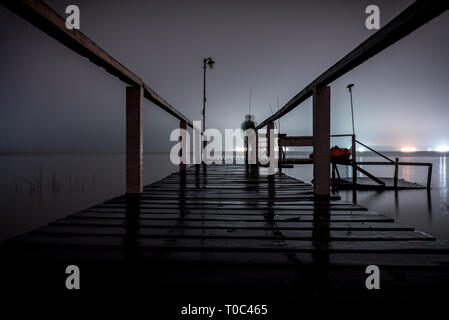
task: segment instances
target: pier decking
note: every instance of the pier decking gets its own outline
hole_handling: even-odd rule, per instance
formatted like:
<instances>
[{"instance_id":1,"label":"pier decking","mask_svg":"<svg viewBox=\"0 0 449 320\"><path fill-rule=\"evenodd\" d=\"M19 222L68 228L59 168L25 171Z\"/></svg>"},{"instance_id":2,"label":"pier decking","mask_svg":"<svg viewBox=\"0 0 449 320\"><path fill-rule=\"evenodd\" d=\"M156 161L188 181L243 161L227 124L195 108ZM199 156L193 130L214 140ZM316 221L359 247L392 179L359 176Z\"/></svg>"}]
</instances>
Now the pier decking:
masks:
<instances>
[{"instance_id":1,"label":"pier decking","mask_svg":"<svg viewBox=\"0 0 449 320\"><path fill-rule=\"evenodd\" d=\"M155 318L153 310L168 302L177 306L163 311L172 313L172 318L179 318L179 305L217 303L268 304L270 315L291 309L297 314L310 301L319 303L322 311L326 305L320 302L333 300L349 302L341 309L352 308L354 301L394 301L416 299L419 303L445 301L449 287L449 241L437 241L431 236L395 222L391 218L331 195L330 158L331 114L330 85L337 79L449 9L447 1L417 0L407 8L313 80L276 112L256 126L254 149L255 159L259 157L259 130L266 127L266 134L260 133L267 146L266 155L275 158L275 122L311 97L313 106L313 136L289 138L292 145L313 147L313 159L283 160L286 166L296 163L313 163L313 186L283 174L264 175L262 166L228 165L212 165L186 168L188 151L186 134L180 133L181 142L179 171L151 185L143 187L143 102L145 98L178 120L180 129L190 128L203 136L202 141L209 140L205 130L205 80L203 106L203 129L196 127L194 123L152 89L135 73L126 67L79 30L66 28L65 18L39 0L7 0L0 3L5 7L74 52L86 58L126 84L126 194L109 200L5 242L0 248L0 282L3 296L11 298L15 292L22 308L29 308L29 302L41 298L46 305L57 306L56 299L48 299L48 295L70 299L70 311L78 306L72 299L77 295L95 303L105 296L109 297L107 308L112 310L127 297L132 301L132 310L143 307L147 317ZM356 186L357 170L382 185L387 185L363 169L360 165L385 165L385 163L357 162L355 135L353 131L351 165L353 169L352 184ZM66 290L67 265L78 265L81 275L81 290ZM368 275L365 271L370 264L380 267L380 290L368 290L365 284ZM386 158L387 164L395 168L393 187L398 186L398 168L402 165L416 165ZM431 164L420 164L428 167L428 188L430 188ZM287 308L271 309L280 304ZM316 37L316 41L326 41L320 37Z\"/></svg>"},{"instance_id":2,"label":"pier decking","mask_svg":"<svg viewBox=\"0 0 449 320\"><path fill-rule=\"evenodd\" d=\"M356 188L362 190L394 190L427 189L427 186L422 185L417 183L408 181L404 179L398 179L395 184L394 178L384 177L376 177L384 183L382 186L371 179L366 177L358 177L357 179ZM354 187L352 180L352 177L344 177L334 182L340 189L353 189Z\"/></svg>"},{"instance_id":3,"label":"pier decking","mask_svg":"<svg viewBox=\"0 0 449 320\"><path fill-rule=\"evenodd\" d=\"M144 193L117 197L8 241L3 249L4 261L26 262L35 266L44 265L52 270L71 264L80 265L89 279L84 281L86 287L96 287L97 282L104 286L103 271L106 266L115 270L118 265L131 265L133 277L124 275L122 269L118 277L127 279L124 286L140 286L146 284L167 289L172 293L190 292L192 288L208 287L206 296L228 292L230 288L255 291L265 288L260 295L289 298L316 294L327 295L333 292L354 296L356 292L368 293L365 287L365 267L375 263L382 271L382 294L386 296L400 292L402 296L411 288L433 287L448 287L449 244L406 226L394 222L390 217L370 211L361 206L339 200L335 195L328 200L314 199L312 186L284 174L267 176L243 165L211 165L197 169L193 166L187 169L186 174L174 173L144 188ZM116 288L117 280L111 288Z\"/></svg>"}]
</instances>

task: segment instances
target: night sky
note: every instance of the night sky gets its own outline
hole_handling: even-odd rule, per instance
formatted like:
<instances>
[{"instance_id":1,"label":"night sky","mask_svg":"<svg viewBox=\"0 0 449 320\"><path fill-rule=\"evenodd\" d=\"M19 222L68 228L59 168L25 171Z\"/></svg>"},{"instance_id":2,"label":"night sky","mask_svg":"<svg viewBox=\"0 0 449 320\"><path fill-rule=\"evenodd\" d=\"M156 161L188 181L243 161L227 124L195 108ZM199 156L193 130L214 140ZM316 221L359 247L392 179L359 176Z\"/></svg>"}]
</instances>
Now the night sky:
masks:
<instances>
[{"instance_id":1,"label":"night sky","mask_svg":"<svg viewBox=\"0 0 449 320\"><path fill-rule=\"evenodd\" d=\"M238 128L248 110L249 91L252 86L252 110L258 122L270 115L270 103L275 110L277 96L281 106L329 67L376 31L365 29L365 7L374 3L381 8L381 27L411 4L411 0L343 1L232 0L184 1L178 0L144 1L66 1L46 0L47 4L65 17L65 7L71 4L79 5L81 13L81 31L135 73L166 100L192 120L200 120L202 97L202 57L212 56L216 62L215 68L208 71L207 127L222 128ZM7 10L0 6L0 77L0 152L22 151L59 152L125 151L125 84ZM332 133L351 133L351 122L347 83L354 83L356 131L359 140L381 149L414 146L423 150L449 144L449 61L449 13L446 12L408 36L331 84ZM146 152L167 151L169 147L169 134L180 122L145 100L144 140ZM281 129L291 135L311 135L311 98L281 119Z\"/></svg>"}]
</instances>

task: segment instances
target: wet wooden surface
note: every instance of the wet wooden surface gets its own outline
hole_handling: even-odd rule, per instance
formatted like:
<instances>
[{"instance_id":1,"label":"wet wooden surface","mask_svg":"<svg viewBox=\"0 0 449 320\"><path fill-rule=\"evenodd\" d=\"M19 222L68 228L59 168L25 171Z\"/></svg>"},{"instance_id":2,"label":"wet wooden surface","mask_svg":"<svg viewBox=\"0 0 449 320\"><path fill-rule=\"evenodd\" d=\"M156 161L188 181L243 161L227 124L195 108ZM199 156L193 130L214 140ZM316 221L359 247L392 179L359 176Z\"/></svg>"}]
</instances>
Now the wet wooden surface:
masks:
<instances>
[{"instance_id":1,"label":"wet wooden surface","mask_svg":"<svg viewBox=\"0 0 449 320\"><path fill-rule=\"evenodd\" d=\"M382 177L377 177L386 185L381 185L370 179L366 177L358 177L357 182L356 189L381 190L391 190L395 189L399 190L404 189L426 189L426 186L413 182L408 181L403 179L398 179L396 188L394 185L394 178ZM343 178L335 183L340 188L347 188L352 189L353 187L352 182L352 178Z\"/></svg>"},{"instance_id":2,"label":"wet wooden surface","mask_svg":"<svg viewBox=\"0 0 449 320\"><path fill-rule=\"evenodd\" d=\"M431 286L448 284L449 243L395 222L392 218L355 204L343 201L335 196L328 200L314 200L311 185L280 173L270 177L248 170L244 165L210 165L206 170L189 167L185 176L176 173L145 187L143 194L123 195L51 223L26 234L7 241L2 249L4 261L20 261L32 259L37 267L42 262L81 264L90 271L90 282L99 282L100 275L123 262L131 262L136 284L146 283L168 289L171 295L174 287L179 294L192 286L206 286L210 293L235 291L235 286L245 286L254 290L262 286L266 289L282 288L282 297L287 298L292 294L308 294L315 291L328 292L343 287L352 298L355 293L351 289L366 290L364 286L366 265L376 264L382 269L384 279L390 279L391 295L395 295L396 290L409 292L410 288ZM127 270L113 271L102 282L107 284L111 277L126 274ZM101 264L97 273L86 267L86 263ZM62 268L58 267L47 276L51 277ZM397 282L398 272L402 281Z\"/></svg>"},{"instance_id":3,"label":"wet wooden surface","mask_svg":"<svg viewBox=\"0 0 449 320\"><path fill-rule=\"evenodd\" d=\"M8 245L20 252L20 248L38 247L41 253L48 249L52 252L63 249L66 253L75 248L78 256L84 249L98 249L99 253L96 259L102 259L101 248L128 250L131 238L134 251L190 252L193 259L201 261L205 252L231 252L266 253L284 255L288 253L309 253L323 250L330 254L368 254L413 253L442 254L448 252L449 247L428 235L394 222L392 218L368 210L364 207L340 200L335 195L328 200L314 200L311 185L283 174L267 176L240 165L212 165L205 168L189 167L185 176L175 173L144 188L145 193L119 196L23 235L9 241ZM247 262L258 263L253 255ZM335 263L344 263L344 259L334 259ZM433 263L431 258L426 264Z\"/></svg>"}]
</instances>

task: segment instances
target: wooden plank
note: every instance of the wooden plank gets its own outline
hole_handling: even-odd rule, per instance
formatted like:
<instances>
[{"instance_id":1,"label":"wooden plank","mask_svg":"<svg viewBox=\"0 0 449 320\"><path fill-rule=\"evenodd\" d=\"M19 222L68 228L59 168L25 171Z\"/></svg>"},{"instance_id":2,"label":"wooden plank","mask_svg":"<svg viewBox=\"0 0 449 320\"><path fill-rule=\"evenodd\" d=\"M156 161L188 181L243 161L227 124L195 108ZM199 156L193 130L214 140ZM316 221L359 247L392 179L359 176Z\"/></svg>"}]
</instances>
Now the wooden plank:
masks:
<instances>
[{"instance_id":1,"label":"wooden plank","mask_svg":"<svg viewBox=\"0 0 449 320\"><path fill-rule=\"evenodd\" d=\"M282 138L279 138L279 142L281 146L313 146L313 136L286 136Z\"/></svg>"},{"instance_id":2,"label":"wooden plank","mask_svg":"<svg viewBox=\"0 0 449 320\"><path fill-rule=\"evenodd\" d=\"M389 231L375 231L371 230L365 231L330 231L329 234L322 237L317 237L312 230L285 230L281 232L277 231L269 233L263 230L235 230L231 232L221 229L202 230L194 229L179 230L175 229L141 229L136 232L136 237L168 238L185 239L220 239L239 240L246 239L299 240L311 240L315 239L333 241L369 241L382 241L386 240L397 241L425 240L432 241L436 239L425 234L409 231L397 231L393 233ZM31 234L41 234L65 236L69 235L110 236L126 236L128 232L126 228L116 227L82 226L48 226L37 229Z\"/></svg>"},{"instance_id":3,"label":"wooden plank","mask_svg":"<svg viewBox=\"0 0 449 320\"><path fill-rule=\"evenodd\" d=\"M136 240L135 246L141 250L147 249L151 250L190 251L232 251L265 252L313 252L315 251L333 253L355 252L374 253L383 253L387 252L394 253L430 253L449 254L449 248L446 242L424 241L417 243L414 241L333 241L328 243L326 250L310 241L292 240L282 240L274 241L270 239L246 239L243 241L230 241L227 239L183 239L180 242L175 239L141 238ZM68 235L63 237L59 237L54 235L30 235L15 238L14 242L18 244L34 246L42 246L69 247L74 246L78 247L101 248L105 247L120 248L124 247L123 237L119 236L101 236L103 237L83 235L79 236L75 235Z\"/></svg>"},{"instance_id":4,"label":"wooden plank","mask_svg":"<svg viewBox=\"0 0 449 320\"><path fill-rule=\"evenodd\" d=\"M357 183L356 185L357 189L375 189L379 190L408 189L424 189L427 187L422 185L412 182L407 181L403 179L398 179L395 187L395 183L394 178L382 177L378 178L384 182L384 184L380 185L374 182L370 179L365 177L358 177ZM335 183L341 188L346 188L349 182L349 178L344 177ZM352 188L352 184L350 187Z\"/></svg>"},{"instance_id":5,"label":"wooden plank","mask_svg":"<svg viewBox=\"0 0 449 320\"><path fill-rule=\"evenodd\" d=\"M273 222L267 221L263 222L259 221L210 221L204 220L200 221L192 220L175 219L157 220L139 220L136 218L135 222L139 224L139 228L181 228L186 229L190 228L203 229L249 229L278 230L307 230L316 228L316 222L300 221L279 221ZM326 223L325 228L331 230L389 230L393 231L400 230L408 230L413 231L413 228L395 223L387 222L360 222L356 221L346 222L331 222ZM126 219L118 219L96 218L89 219L79 218L66 218L51 223L51 225L80 226L126 226L129 221Z\"/></svg>"},{"instance_id":6,"label":"wooden plank","mask_svg":"<svg viewBox=\"0 0 449 320\"><path fill-rule=\"evenodd\" d=\"M140 205L163 204L180 204L182 200L182 205L196 205L200 206L211 205L211 206L218 205L241 205L242 207L249 206L253 206L257 204L263 205L269 203L272 205L295 206L310 205L326 207L331 206L352 206L352 204L346 201L334 200L323 202L313 200L313 197L297 200L293 200L290 198L282 199L278 200L276 197L272 198L256 198L249 201L246 199L241 200L235 199L218 199L190 198L182 198L175 199L177 198L169 199L171 198L155 199L140 199L135 201L134 203ZM103 204L123 204L128 205L130 201L123 199L115 199L104 202Z\"/></svg>"},{"instance_id":7,"label":"wooden plank","mask_svg":"<svg viewBox=\"0 0 449 320\"><path fill-rule=\"evenodd\" d=\"M199 214L206 215L210 214L231 215L263 215L267 214L287 216L306 215L315 215L320 213L320 211L309 209L292 210L276 209L271 209L267 207L262 207L258 210L251 211L244 209L234 209L212 208L214 209L197 207L189 209L176 207L178 208L149 208L139 209L139 215L148 214L180 214L184 215L191 214ZM376 215L385 216L371 211L370 211L362 207L363 210L334 210L334 209L325 211L329 216L344 215L364 215L371 216ZM116 208L106 208L99 206L95 206L82 211L81 213L109 213L113 214L120 213L125 213L130 209L125 206Z\"/></svg>"},{"instance_id":8,"label":"wooden plank","mask_svg":"<svg viewBox=\"0 0 449 320\"><path fill-rule=\"evenodd\" d=\"M206 252L198 251L165 251L163 257L163 264L166 268L167 264L188 266L193 263L197 267L204 264L209 268L214 265L227 266L236 266L251 265L258 268L265 268L269 266L274 266L278 269L283 268L293 268L296 273L301 272L301 268L316 267L316 260L312 252L238 252L214 251L210 250ZM370 252L364 253L330 253L327 263L328 268L336 267L340 270L345 270L349 267L359 270L361 266L373 265L383 266L384 273L390 267L394 267L399 272L398 267L403 267L402 273L424 267L433 267L432 271L428 270L427 273L441 272L441 267L445 268L449 262L449 255L442 253L399 253L395 252L375 253ZM28 251L30 256L53 261L58 260L66 260L68 255L74 261L85 261L85 260L101 262L114 262L125 260L129 257L125 250L117 250L113 248L106 248L66 247L62 248L46 246L42 246L37 250ZM157 251L149 251L141 250L138 254L154 267L161 263L161 254ZM9 256L13 256L15 252L8 252ZM446 274L448 270L442 269Z\"/></svg>"},{"instance_id":9,"label":"wooden plank","mask_svg":"<svg viewBox=\"0 0 449 320\"><path fill-rule=\"evenodd\" d=\"M408 266L428 266L443 268L449 259L449 243L438 241L424 233L416 232L413 228L396 223L391 218L346 201L307 199L308 195L302 191L288 191L288 186L295 183L295 178L283 183L285 190L275 188L253 192L249 189L228 190L225 183L218 183L214 189L198 189L188 192L184 189L173 189L174 185L181 182L182 176L177 174L149 186L150 191L169 182L170 188L159 192L119 196L58 221L6 242L11 258L48 259L52 261L64 261L77 259L88 262L127 261L138 256L141 262L164 270L168 268L191 267L195 270L207 269L211 267L228 268L241 272L239 264L247 264L257 268L269 266L275 270L290 268L297 275L324 263L338 270L349 270L377 262L412 270ZM244 170L228 169L224 166L213 166L215 172L225 176L222 180L232 183L244 176ZM268 183L263 179L254 179L251 183L255 185ZM216 174L210 179L203 181L205 186L221 175ZM168 278L173 279L173 274L167 271ZM237 200L238 193L246 195ZM234 180L231 176L240 177Z\"/></svg>"},{"instance_id":10,"label":"wooden plank","mask_svg":"<svg viewBox=\"0 0 449 320\"><path fill-rule=\"evenodd\" d=\"M225 221L229 220L244 221L265 221L269 220L274 222L281 221L314 221L317 219L312 215L300 215L296 214L292 215L274 215L271 219L269 215L259 214L260 215L225 214L208 214L190 213L186 214L182 213L157 213L149 214L141 213L137 216L139 220L151 219L152 220L160 220L179 219L187 221L197 220L200 221ZM326 217L327 218L320 217L320 221L335 221L343 222L355 221L372 222L376 221L389 222L393 222L393 219L382 215L351 214L349 215L338 215ZM83 218L85 219L96 218L122 219L126 218L126 210L122 213L98 212L84 212L71 215L70 218Z\"/></svg>"},{"instance_id":11,"label":"wooden plank","mask_svg":"<svg viewBox=\"0 0 449 320\"><path fill-rule=\"evenodd\" d=\"M225 209L229 210L234 209L245 209L249 211L259 211L264 209L275 210L289 210L293 211L306 210L329 211L332 210L358 210L363 211L368 210L362 206L342 205L311 205L307 204L301 205L288 205L263 203L260 207L256 206L244 205L218 204L202 204L202 207L211 210ZM160 209L164 209L171 208L194 209L199 206L196 204L183 203L161 204L128 204L124 203L122 204L102 204L101 207L108 208L134 208L135 210L139 210L147 208Z\"/></svg>"},{"instance_id":12,"label":"wooden plank","mask_svg":"<svg viewBox=\"0 0 449 320\"><path fill-rule=\"evenodd\" d=\"M267 123L272 122L280 118L295 108L305 100L311 97L315 88L325 86L372 57L398 41L447 10L449 5L447 1L438 1L418 0L413 3L392 20L333 65L314 80L285 104L282 108L259 124L256 128L257 130L264 127Z\"/></svg>"}]
</instances>

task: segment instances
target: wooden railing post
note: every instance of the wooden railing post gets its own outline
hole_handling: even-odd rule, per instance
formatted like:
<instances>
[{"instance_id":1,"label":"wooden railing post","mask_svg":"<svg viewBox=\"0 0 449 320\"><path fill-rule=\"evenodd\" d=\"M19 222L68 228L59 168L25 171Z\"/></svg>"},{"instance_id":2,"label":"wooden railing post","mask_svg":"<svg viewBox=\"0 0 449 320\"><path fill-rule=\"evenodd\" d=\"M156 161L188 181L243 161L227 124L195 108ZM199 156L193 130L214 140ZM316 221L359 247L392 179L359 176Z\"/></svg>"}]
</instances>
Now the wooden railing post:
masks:
<instances>
[{"instance_id":1,"label":"wooden railing post","mask_svg":"<svg viewBox=\"0 0 449 320\"><path fill-rule=\"evenodd\" d=\"M427 189L431 189L431 184L432 172L433 164L431 163L428 164L428 168L427 185Z\"/></svg>"},{"instance_id":2,"label":"wooden railing post","mask_svg":"<svg viewBox=\"0 0 449 320\"><path fill-rule=\"evenodd\" d=\"M397 157L395 158L394 171L394 188L397 188L398 180L398 168L399 170L398 166L399 158Z\"/></svg>"},{"instance_id":3,"label":"wooden railing post","mask_svg":"<svg viewBox=\"0 0 449 320\"><path fill-rule=\"evenodd\" d=\"M126 193L141 193L143 189L143 139L142 116L143 86L128 86L126 89Z\"/></svg>"},{"instance_id":4,"label":"wooden railing post","mask_svg":"<svg viewBox=\"0 0 449 320\"><path fill-rule=\"evenodd\" d=\"M278 163L279 173L282 173L281 161L282 159L282 148L281 139L278 139Z\"/></svg>"},{"instance_id":5,"label":"wooden railing post","mask_svg":"<svg viewBox=\"0 0 449 320\"><path fill-rule=\"evenodd\" d=\"M314 89L313 100L313 133L314 137L313 142L313 158L314 188L314 192L316 196L328 197L330 194L330 87L328 86Z\"/></svg>"},{"instance_id":6,"label":"wooden railing post","mask_svg":"<svg viewBox=\"0 0 449 320\"><path fill-rule=\"evenodd\" d=\"M259 138L258 131L256 128L255 132L256 138L255 136L256 143L255 141L256 147L256 165L260 164L259 163Z\"/></svg>"},{"instance_id":7,"label":"wooden railing post","mask_svg":"<svg viewBox=\"0 0 449 320\"><path fill-rule=\"evenodd\" d=\"M270 156L271 142L271 131L274 130L274 122L272 121L267 123L267 132L266 136L267 140L267 154L268 158Z\"/></svg>"},{"instance_id":8,"label":"wooden railing post","mask_svg":"<svg viewBox=\"0 0 449 320\"><path fill-rule=\"evenodd\" d=\"M185 133L187 129L187 125L186 121L182 120L180 120L180 127L182 136L180 137L182 145L181 154L181 162L179 166L180 171L183 175L186 171L186 167L187 160L186 162L187 156L187 143L186 138L187 140L187 134Z\"/></svg>"}]
</instances>

